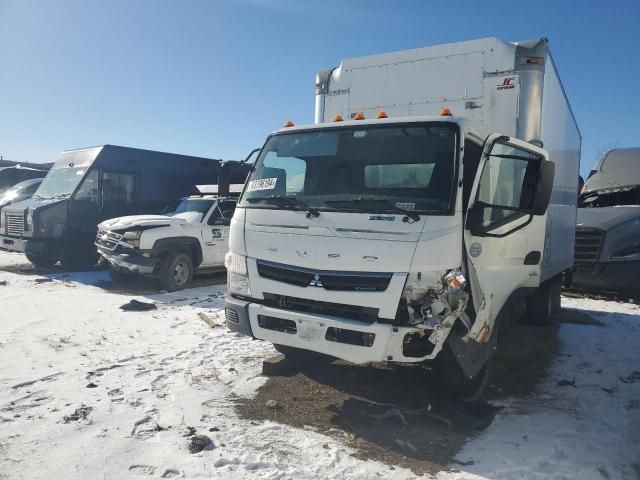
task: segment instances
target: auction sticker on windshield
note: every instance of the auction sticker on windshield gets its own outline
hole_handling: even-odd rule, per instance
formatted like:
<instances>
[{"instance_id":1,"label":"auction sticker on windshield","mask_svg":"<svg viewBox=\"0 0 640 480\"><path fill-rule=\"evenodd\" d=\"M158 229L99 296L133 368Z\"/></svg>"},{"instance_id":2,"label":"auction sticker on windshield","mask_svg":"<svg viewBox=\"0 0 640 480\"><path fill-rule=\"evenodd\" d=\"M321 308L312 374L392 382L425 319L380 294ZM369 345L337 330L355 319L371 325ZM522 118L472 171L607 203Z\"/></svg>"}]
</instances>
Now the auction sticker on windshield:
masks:
<instances>
[{"instance_id":1,"label":"auction sticker on windshield","mask_svg":"<svg viewBox=\"0 0 640 480\"><path fill-rule=\"evenodd\" d=\"M257 191L264 190L271 190L275 188L276 184L277 178L264 178L262 179L254 180L250 181L247 187L247 192Z\"/></svg>"}]
</instances>

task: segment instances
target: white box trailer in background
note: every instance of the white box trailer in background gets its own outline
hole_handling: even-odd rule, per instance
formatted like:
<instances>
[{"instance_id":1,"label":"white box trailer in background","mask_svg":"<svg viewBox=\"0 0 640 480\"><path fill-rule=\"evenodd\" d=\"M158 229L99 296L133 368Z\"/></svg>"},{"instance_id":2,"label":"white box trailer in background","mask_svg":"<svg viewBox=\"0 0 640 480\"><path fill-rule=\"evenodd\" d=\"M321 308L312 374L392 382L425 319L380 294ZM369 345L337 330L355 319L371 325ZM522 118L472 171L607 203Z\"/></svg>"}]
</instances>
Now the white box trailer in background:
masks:
<instances>
[{"instance_id":1,"label":"white box trailer in background","mask_svg":"<svg viewBox=\"0 0 640 480\"><path fill-rule=\"evenodd\" d=\"M429 362L437 369L450 390L469 397L481 391L487 380L487 364L497 346L497 333L525 303L532 321L548 323L553 309L559 309L561 274L572 267L581 137L545 39L515 43L490 38L346 60L337 67L317 74L316 124L283 128L270 136L260 152L232 220L226 265L228 270L227 325L233 330L273 343L281 352L292 355L308 349L353 362Z\"/></svg>"},{"instance_id":2,"label":"white box trailer in background","mask_svg":"<svg viewBox=\"0 0 640 480\"><path fill-rule=\"evenodd\" d=\"M442 108L448 108L454 115L464 117L467 130L484 139L493 132L498 132L544 148L555 165L555 181L548 212L546 241L542 263L542 282L572 267L575 235L576 202L580 163L581 135L561 82L546 39L508 43L494 37L343 60L338 67L319 72L316 77L315 123L330 122L336 114L351 119L358 111L368 118L374 118L382 110L390 117L438 115Z\"/></svg>"}]
</instances>

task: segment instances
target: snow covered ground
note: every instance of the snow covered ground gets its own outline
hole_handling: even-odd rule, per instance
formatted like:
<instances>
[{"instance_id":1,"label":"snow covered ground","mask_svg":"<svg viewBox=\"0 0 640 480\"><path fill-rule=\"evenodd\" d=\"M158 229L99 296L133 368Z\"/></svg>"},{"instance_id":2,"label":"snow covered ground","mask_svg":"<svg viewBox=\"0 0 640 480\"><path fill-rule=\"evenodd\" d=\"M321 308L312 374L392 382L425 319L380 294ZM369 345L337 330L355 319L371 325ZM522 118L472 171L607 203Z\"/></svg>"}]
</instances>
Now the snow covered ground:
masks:
<instances>
[{"instance_id":1,"label":"snow covered ground","mask_svg":"<svg viewBox=\"0 0 640 480\"><path fill-rule=\"evenodd\" d=\"M25 262L21 255L0 253L0 478L50 479L157 478L294 479L305 478L418 478L409 470L352 457L350 447L324 435L275 423L242 421L235 413L234 402L238 397L251 397L266 380L260 375L262 360L276 353L269 345L233 335L226 330L223 317L224 287L204 287L171 294L127 295L105 291L98 283L108 280L104 272L42 276L2 271ZM438 473L440 479L514 478L638 479L640 459L640 309L632 304L564 298L563 307L587 311L603 325L561 324L562 349L548 376L534 394L501 402L504 407L489 428L468 442L456 457L468 466L451 465L452 471ZM147 312L124 312L118 308L132 299L155 303L158 309ZM188 451L193 432L210 436L213 444L197 454ZM575 385L557 385L560 380L575 381ZM201 316L220 326L211 329Z\"/></svg>"}]
</instances>

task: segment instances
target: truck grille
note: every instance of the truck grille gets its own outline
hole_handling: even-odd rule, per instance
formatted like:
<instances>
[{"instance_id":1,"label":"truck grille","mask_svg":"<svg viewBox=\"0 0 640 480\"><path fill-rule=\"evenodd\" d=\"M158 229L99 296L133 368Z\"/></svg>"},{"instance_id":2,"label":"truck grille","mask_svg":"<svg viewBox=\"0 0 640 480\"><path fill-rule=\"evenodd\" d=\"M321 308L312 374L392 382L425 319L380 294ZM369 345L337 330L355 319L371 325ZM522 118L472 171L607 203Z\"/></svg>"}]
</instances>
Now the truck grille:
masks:
<instances>
[{"instance_id":1,"label":"truck grille","mask_svg":"<svg viewBox=\"0 0 640 480\"><path fill-rule=\"evenodd\" d=\"M5 218L6 220L6 229L7 235L12 236L22 236L24 232L24 213L7 213Z\"/></svg>"},{"instance_id":2,"label":"truck grille","mask_svg":"<svg viewBox=\"0 0 640 480\"><path fill-rule=\"evenodd\" d=\"M281 282L301 286L322 287L326 290L339 291L351 291L376 292L386 290L392 277L392 273L362 272L329 271L323 270L315 270L258 260L257 265L260 276Z\"/></svg>"},{"instance_id":3,"label":"truck grille","mask_svg":"<svg viewBox=\"0 0 640 480\"><path fill-rule=\"evenodd\" d=\"M604 235L604 231L598 229L577 227L576 229L575 246L574 256L575 264L592 264L597 262Z\"/></svg>"},{"instance_id":4,"label":"truck grille","mask_svg":"<svg viewBox=\"0 0 640 480\"><path fill-rule=\"evenodd\" d=\"M95 243L96 245L105 249L112 251L116 249L120 240L122 239L122 235L116 233L105 231L99 231Z\"/></svg>"},{"instance_id":5,"label":"truck grille","mask_svg":"<svg viewBox=\"0 0 640 480\"><path fill-rule=\"evenodd\" d=\"M268 293L264 293L264 304L270 307L306 313L311 313L363 321L369 323L377 322L379 310L375 308L319 301Z\"/></svg>"}]
</instances>

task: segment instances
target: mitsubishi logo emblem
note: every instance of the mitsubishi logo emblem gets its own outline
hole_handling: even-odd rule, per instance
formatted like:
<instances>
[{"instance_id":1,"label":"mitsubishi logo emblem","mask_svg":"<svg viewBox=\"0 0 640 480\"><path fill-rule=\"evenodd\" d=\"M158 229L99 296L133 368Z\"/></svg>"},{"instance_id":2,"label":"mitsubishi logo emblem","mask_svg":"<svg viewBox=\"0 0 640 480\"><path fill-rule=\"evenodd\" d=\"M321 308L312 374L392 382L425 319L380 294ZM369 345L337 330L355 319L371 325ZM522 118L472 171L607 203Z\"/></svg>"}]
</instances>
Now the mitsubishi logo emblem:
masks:
<instances>
[{"instance_id":1,"label":"mitsubishi logo emblem","mask_svg":"<svg viewBox=\"0 0 640 480\"><path fill-rule=\"evenodd\" d=\"M322 280L321 282L320 275L317 273L315 273L313 279L310 281L309 286L319 287L323 287Z\"/></svg>"}]
</instances>

